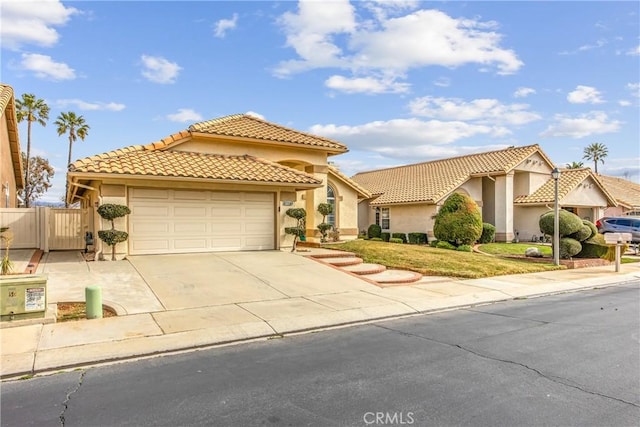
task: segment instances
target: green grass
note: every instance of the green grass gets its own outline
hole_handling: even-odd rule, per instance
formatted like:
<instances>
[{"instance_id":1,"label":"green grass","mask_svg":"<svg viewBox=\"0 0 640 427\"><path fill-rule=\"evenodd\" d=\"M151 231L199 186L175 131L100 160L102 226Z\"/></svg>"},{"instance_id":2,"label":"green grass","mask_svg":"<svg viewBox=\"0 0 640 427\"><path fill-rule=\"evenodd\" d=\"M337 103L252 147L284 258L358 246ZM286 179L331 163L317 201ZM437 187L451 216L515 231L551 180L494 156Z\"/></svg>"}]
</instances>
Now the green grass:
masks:
<instances>
[{"instance_id":1,"label":"green grass","mask_svg":"<svg viewBox=\"0 0 640 427\"><path fill-rule=\"evenodd\" d=\"M423 246L359 240L354 240L342 243L327 245L328 248L354 252L366 262L380 264L392 269L402 269L414 271L429 276L443 276L465 278L481 278L502 275L529 273L562 269L566 268L562 266L557 267L551 263L534 263L523 260L508 259L481 254L434 248Z\"/></svg>"},{"instance_id":2,"label":"green grass","mask_svg":"<svg viewBox=\"0 0 640 427\"><path fill-rule=\"evenodd\" d=\"M491 243L487 244L483 244L479 246L479 250L485 253L497 255L524 255L527 248L535 247L539 249L544 256L552 256L552 249L551 245L544 245L532 243Z\"/></svg>"}]
</instances>

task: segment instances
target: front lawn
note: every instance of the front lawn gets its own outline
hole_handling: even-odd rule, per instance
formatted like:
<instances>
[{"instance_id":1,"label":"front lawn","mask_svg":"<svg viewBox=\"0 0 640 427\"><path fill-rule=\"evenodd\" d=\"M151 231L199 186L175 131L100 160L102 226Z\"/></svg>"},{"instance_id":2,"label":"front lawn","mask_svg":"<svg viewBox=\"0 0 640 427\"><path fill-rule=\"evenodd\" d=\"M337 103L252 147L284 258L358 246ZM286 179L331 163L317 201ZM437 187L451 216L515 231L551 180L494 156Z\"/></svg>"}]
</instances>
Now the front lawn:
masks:
<instances>
[{"instance_id":1,"label":"front lawn","mask_svg":"<svg viewBox=\"0 0 640 427\"><path fill-rule=\"evenodd\" d=\"M552 257L552 249L551 245L544 245L532 243L491 243L480 245L478 249L482 252L495 255L524 255L527 248L535 247L539 249L543 256Z\"/></svg>"},{"instance_id":2,"label":"front lawn","mask_svg":"<svg viewBox=\"0 0 640 427\"><path fill-rule=\"evenodd\" d=\"M349 251L354 253L366 262L380 264L392 269L402 269L414 271L429 276L443 276L465 278L481 278L502 275L529 273L562 269L566 268L562 266L557 267L551 263L533 263L522 260L508 259L481 254L434 248L423 246L360 240L355 240L342 243L327 245L327 248Z\"/></svg>"}]
</instances>

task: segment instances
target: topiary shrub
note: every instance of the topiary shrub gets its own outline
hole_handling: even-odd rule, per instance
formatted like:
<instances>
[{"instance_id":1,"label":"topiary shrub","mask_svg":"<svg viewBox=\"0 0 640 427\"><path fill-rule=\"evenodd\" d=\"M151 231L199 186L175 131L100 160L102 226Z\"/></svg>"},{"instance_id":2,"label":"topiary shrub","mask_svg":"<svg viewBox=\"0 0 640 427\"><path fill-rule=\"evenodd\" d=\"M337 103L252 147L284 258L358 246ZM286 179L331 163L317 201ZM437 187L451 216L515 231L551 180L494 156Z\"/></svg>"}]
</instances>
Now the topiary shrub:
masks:
<instances>
[{"instance_id":1,"label":"topiary shrub","mask_svg":"<svg viewBox=\"0 0 640 427\"><path fill-rule=\"evenodd\" d=\"M411 232L413 233L408 233L408 243L413 244L420 244L418 245L426 244L428 239L427 240L427 235L426 233L416 232Z\"/></svg>"},{"instance_id":2,"label":"topiary shrub","mask_svg":"<svg viewBox=\"0 0 640 427\"><path fill-rule=\"evenodd\" d=\"M482 233L482 225L481 214L478 206L473 199L466 195L454 193L446 200L435 217L434 230L435 237L439 240L450 242L452 245L459 244L471 244L477 241L480 237Z\"/></svg>"},{"instance_id":3,"label":"topiary shrub","mask_svg":"<svg viewBox=\"0 0 640 427\"><path fill-rule=\"evenodd\" d=\"M402 239L398 238L393 238L393 237L389 239L389 243L392 243L401 244L405 243Z\"/></svg>"},{"instance_id":4,"label":"topiary shrub","mask_svg":"<svg viewBox=\"0 0 640 427\"><path fill-rule=\"evenodd\" d=\"M602 258L607 254L608 247L605 243L604 236L600 234L597 234L587 240L582 242L581 241L582 249L575 257L580 258Z\"/></svg>"},{"instance_id":5,"label":"topiary shrub","mask_svg":"<svg viewBox=\"0 0 640 427\"><path fill-rule=\"evenodd\" d=\"M389 241L391 237L391 233L389 232L382 232L380 237L381 237L383 241L388 242L390 242Z\"/></svg>"},{"instance_id":6,"label":"topiary shrub","mask_svg":"<svg viewBox=\"0 0 640 427\"><path fill-rule=\"evenodd\" d=\"M381 237L382 229L379 225L375 224L372 224L368 227L367 234L370 239L375 238L379 238Z\"/></svg>"},{"instance_id":7,"label":"topiary shrub","mask_svg":"<svg viewBox=\"0 0 640 427\"><path fill-rule=\"evenodd\" d=\"M472 247L469 245L461 245L455 248L457 249L455 250L459 251L468 252L472 252Z\"/></svg>"},{"instance_id":8,"label":"topiary shrub","mask_svg":"<svg viewBox=\"0 0 640 427\"><path fill-rule=\"evenodd\" d=\"M333 213L333 205L326 203L320 203L317 208L317 210L322 216L322 221L317 227L321 234L321 242L326 242L327 240L328 231L333 228L333 225L326 223L326 217Z\"/></svg>"},{"instance_id":9,"label":"topiary shrub","mask_svg":"<svg viewBox=\"0 0 640 427\"><path fill-rule=\"evenodd\" d=\"M563 259L568 259L579 253L582 249L582 246L579 241L568 237L562 237L559 242L559 257Z\"/></svg>"},{"instance_id":10,"label":"topiary shrub","mask_svg":"<svg viewBox=\"0 0 640 427\"><path fill-rule=\"evenodd\" d=\"M559 211L559 236L568 236L579 231L583 226L583 220L576 215L563 209ZM554 211L549 211L541 216L539 220L539 226L541 231L545 234L553 236L554 234Z\"/></svg>"},{"instance_id":11,"label":"topiary shrub","mask_svg":"<svg viewBox=\"0 0 640 427\"><path fill-rule=\"evenodd\" d=\"M438 248L443 249L455 250L457 248L454 245L446 241L437 241L436 245L434 245Z\"/></svg>"},{"instance_id":12,"label":"topiary shrub","mask_svg":"<svg viewBox=\"0 0 640 427\"><path fill-rule=\"evenodd\" d=\"M294 239L291 252L295 252L297 245L298 238L302 239L305 235L306 219L306 210L303 208L289 208L285 213L288 217L292 218L296 221L296 225L293 227L285 227L285 233L289 235L293 235Z\"/></svg>"},{"instance_id":13,"label":"topiary shrub","mask_svg":"<svg viewBox=\"0 0 640 427\"><path fill-rule=\"evenodd\" d=\"M128 232L116 230L114 224L114 220L118 218L123 217L131 213L130 209L127 206L115 204L104 204L99 206L97 210L98 214L104 219L110 221L111 225L111 230L98 230L98 237L106 244L112 247L112 261L116 261L115 253L117 244L124 242L128 239Z\"/></svg>"},{"instance_id":14,"label":"topiary shrub","mask_svg":"<svg viewBox=\"0 0 640 427\"><path fill-rule=\"evenodd\" d=\"M593 222L587 220L583 220L583 224L587 226L591 229L591 235L586 239L590 239L598 235L598 230L594 223L591 223Z\"/></svg>"},{"instance_id":15,"label":"topiary shrub","mask_svg":"<svg viewBox=\"0 0 640 427\"><path fill-rule=\"evenodd\" d=\"M406 233L393 233L392 236L394 238L403 240L402 241L402 243L407 243L407 237Z\"/></svg>"},{"instance_id":16,"label":"topiary shrub","mask_svg":"<svg viewBox=\"0 0 640 427\"><path fill-rule=\"evenodd\" d=\"M483 223L482 226L482 232L478 242L482 244L492 243L495 237L496 227L493 225L489 223Z\"/></svg>"},{"instance_id":17,"label":"topiary shrub","mask_svg":"<svg viewBox=\"0 0 640 427\"><path fill-rule=\"evenodd\" d=\"M590 238L592 234L592 229L586 225L584 223L580 230L568 236L569 237L574 239L580 242L584 241Z\"/></svg>"}]
</instances>

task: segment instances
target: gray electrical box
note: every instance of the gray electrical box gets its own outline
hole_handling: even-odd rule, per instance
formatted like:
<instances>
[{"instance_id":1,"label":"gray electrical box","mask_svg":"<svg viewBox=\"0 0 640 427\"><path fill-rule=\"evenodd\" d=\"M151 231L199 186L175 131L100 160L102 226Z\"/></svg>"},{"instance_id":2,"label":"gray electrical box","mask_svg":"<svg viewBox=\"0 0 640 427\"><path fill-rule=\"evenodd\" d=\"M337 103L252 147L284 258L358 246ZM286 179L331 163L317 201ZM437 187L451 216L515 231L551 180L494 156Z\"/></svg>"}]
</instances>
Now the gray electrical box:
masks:
<instances>
[{"instance_id":1,"label":"gray electrical box","mask_svg":"<svg viewBox=\"0 0 640 427\"><path fill-rule=\"evenodd\" d=\"M47 279L46 275L5 275L0 277L0 321L6 321L39 318L44 318L47 305L47 298L46 285Z\"/></svg>"}]
</instances>

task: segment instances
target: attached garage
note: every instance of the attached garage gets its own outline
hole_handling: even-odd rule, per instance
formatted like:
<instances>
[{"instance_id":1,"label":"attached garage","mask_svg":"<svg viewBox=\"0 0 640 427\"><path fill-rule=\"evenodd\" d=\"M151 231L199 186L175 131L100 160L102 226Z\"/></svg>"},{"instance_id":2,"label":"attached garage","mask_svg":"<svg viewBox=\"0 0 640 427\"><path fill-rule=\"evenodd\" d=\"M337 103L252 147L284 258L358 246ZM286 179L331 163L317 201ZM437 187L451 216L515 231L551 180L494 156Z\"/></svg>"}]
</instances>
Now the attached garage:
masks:
<instances>
[{"instance_id":1,"label":"attached garage","mask_svg":"<svg viewBox=\"0 0 640 427\"><path fill-rule=\"evenodd\" d=\"M129 239L129 253L133 255L152 254L252 250L267 250L275 248L275 194L271 192L237 192L142 188L129 188L129 205L131 212L128 218L130 234Z\"/></svg>"}]
</instances>

